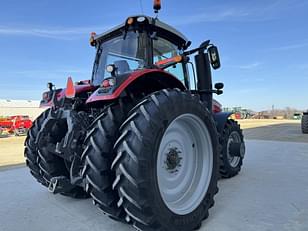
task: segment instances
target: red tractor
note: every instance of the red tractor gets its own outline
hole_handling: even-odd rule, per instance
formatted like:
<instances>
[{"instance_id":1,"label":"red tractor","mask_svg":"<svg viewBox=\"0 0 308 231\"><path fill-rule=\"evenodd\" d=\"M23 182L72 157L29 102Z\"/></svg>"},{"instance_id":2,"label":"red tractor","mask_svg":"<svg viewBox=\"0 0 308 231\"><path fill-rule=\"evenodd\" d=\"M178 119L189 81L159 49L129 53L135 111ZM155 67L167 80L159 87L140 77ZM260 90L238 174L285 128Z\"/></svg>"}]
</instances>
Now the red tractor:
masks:
<instances>
[{"instance_id":1,"label":"red tractor","mask_svg":"<svg viewBox=\"0 0 308 231\"><path fill-rule=\"evenodd\" d=\"M11 116L0 119L0 128L10 134L14 134L16 136L27 134L27 132L30 128L32 126L32 122L29 117L30 116L21 115L17 115L15 116Z\"/></svg>"},{"instance_id":2,"label":"red tractor","mask_svg":"<svg viewBox=\"0 0 308 231\"><path fill-rule=\"evenodd\" d=\"M69 77L66 89L56 89L52 83L48 83L49 91L43 94L42 106L51 106L34 123L28 134L25 144L25 155L27 164L33 176L52 192L80 198L91 196L94 203L113 219L129 223L139 230L186 231L200 228L202 220L208 218L208 209L214 205L214 195L218 192L217 181L220 173L223 177L232 177L240 171L245 150L242 132L238 124L234 121L229 119L230 113L221 112L221 105L213 99L213 94L222 94L223 83L216 83L213 90L212 83L211 68L216 69L220 67L218 49L209 40L204 42L197 48L188 51L191 42L177 30L155 18L144 16L134 16L128 18L124 23L102 34L92 34L90 42L97 50L91 80L74 83ZM190 60L194 54L196 73L189 73L189 65L195 65ZM161 8L159 3L155 3L155 9Z\"/></svg>"}]
</instances>

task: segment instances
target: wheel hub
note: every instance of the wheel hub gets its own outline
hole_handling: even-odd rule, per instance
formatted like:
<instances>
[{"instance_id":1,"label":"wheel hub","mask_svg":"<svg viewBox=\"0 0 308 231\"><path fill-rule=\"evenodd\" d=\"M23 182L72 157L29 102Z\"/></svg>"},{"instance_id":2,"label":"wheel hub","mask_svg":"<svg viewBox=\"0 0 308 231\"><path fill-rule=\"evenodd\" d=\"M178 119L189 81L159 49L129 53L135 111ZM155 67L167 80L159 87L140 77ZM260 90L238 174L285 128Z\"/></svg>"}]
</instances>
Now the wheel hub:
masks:
<instances>
[{"instance_id":1,"label":"wheel hub","mask_svg":"<svg viewBox=\"0 0 308 231\"><path fill-rule=\"evenodd\" d=\"M229 162L232 167L236 167L238 164L240 160L240 158L244 156L245 150L245 146L241 145L243 144L241 140L240 134L236 131L233 131L229 136L229 137L227 145L227 153Z\"/></svg>"},{"instance_id":2,"label":"wheel hub","mask_svg":"<svg viewBox=\"0 0 308 231\"><path fill-rule=\"evenodd\" d=\"M179 116L170 123L165 131L160 144L157 156L157 180L162 199L167 207L174 213L180 215L184 215L188 214L194 210L199 206L205 195L209 186L211 179L213 167L213 152L211 138L208 130L204 122L198 117L192 114L187 113Z\"/></svg>"},{"instance_id":3,"label":"wheel hub","mask_svg":"<svg viewBox=\"0 0 308 231\"><path fill-rule=\"evenodd\" d=\"M175 148L170 148L168 153L166 155L166 160L165 162L166 166L166 170L170 171L172 173L178 171L178 167L181 167L181 163L180 165L182 158L179 154L182 152L177 149L179 148L173 147Z\"/></svg>"}]
</instances>

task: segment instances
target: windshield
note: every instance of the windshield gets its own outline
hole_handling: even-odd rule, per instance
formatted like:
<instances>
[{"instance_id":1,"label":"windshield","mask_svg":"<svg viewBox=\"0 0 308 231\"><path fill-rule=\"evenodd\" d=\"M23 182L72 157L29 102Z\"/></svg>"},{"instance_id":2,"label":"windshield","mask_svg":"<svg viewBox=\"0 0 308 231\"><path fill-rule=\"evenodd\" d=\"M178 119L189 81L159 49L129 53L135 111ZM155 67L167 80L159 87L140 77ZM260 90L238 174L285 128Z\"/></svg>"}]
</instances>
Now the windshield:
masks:
<instances>
[{"instance_id":1,"label":"windshield","mask_svg":"<svg viewBox=\"0 0 308 231\"><path fill-rule=\"evenodd\" d=\"M98 48L93 70L92 83L94 85L100 85L104 78L112 76L106 70L106 66L112 64L116 66L116 75L128 73L138 69L144 68L145 62L144 62L146 55L146 39L144 38L145 34L143 33L138 34L134 32L128 32L126 36L121 35L101 43Z\"/></svg>"}]
</instances>

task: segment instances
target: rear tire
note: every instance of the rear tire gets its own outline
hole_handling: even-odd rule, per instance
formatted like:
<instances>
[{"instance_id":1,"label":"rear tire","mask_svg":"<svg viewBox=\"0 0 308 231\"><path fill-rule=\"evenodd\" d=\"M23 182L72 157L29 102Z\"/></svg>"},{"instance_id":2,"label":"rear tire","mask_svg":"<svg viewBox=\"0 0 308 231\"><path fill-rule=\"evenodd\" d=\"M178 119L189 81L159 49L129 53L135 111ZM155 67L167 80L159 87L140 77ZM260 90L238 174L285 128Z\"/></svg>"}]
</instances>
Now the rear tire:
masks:
<instances>
[{"instance_id":1,"label":"rear tire","mask_svg":"<svg viewBox=\"0 0 308 231\"><path fill-rule=\"evenodd\" d=\"M235 140L233 141L240 142L244 142L242 130L240 129L240 125L235 121L231 119L228 119L226 123L222 134L220 137L220 142L222 149L221 148L220 159L220 175L224 178L230 178L238 174L241 170L241 169L243 162L243 157L238 156L234 157L230 157L229 149L230 141Z\"/></svg>"},{"instance_id":2,"label":"rear tire","mask_svg":"<svg viewBox=\"0 0 308 231\"><path fill-rule=\"evenodd\" d=\"M24 154L24 155L26 159L26 164L29 168L32 175L37 181L47 187L48 186L42 175L40 174L40 170L37 160L38 162L38 153L36 141L36 138L40 130L44 120L46 119L49 113L50 109L48 109L42 113L33 123L32 127L28 130L27 136L24 145L25 145Z\"/></svg>"},{"instance_id":3,"label":"rear tire","mask_svg":"<svg viewBox=\"0 0 308 231\"><path fill-rule=\"evenodd\" d=\"M308 134L308 113L304 114L302 118L301 125L302 133L307 134Z\"/></svg>"},{"instance_id":4,"label":"rear tire","mask_svg":"<svg viewBox=\"0 0 308 231\"><path fill-rule=\"evenodd\" d=\"M95 205L96 205L112 218L118 220L123 220L124 214L123 209L118 207L117 203L119 199L117 192L112 189L112 184L115 178L115 172L111 170L111 164L115 156L113 149L114 144L119 134L119 127L126 117L127 112L125 112L123 105L115 104L114 105L108 106L95 121L90 128L84 143L85 147L84 151L82 155L82 160L84 164L84 168L82 174L86 181L86 190L92 198Z\"/></svg>"},{"instance_id":5,"label":"rear tire","mask_svg":"<svg viewBox=\"0 0 308 231\"><path fill-rule=\"evenodd\" d=\"M52 109L48 109L35 121L33 126L29 131L28 136L26 140L26 144L25 155L27 159L26 162L29 167L32 174L40 183L47 188L52 177L65 176L69 178L69 172L67 166L70 164L66 163L63 159L51 153L47 149L47 143L51 142L55 142L55 139L64 138L66 131L64 130L61 131L62 127L57 125L59 125L57 120L55 120L51 130L46 128L44 123ZM63 195L75 198L87 198L88 196L81 187L76 186L71 190L69 192L61 193ZM47 138L45 142L47 142L43 148L39 148L38 144L43 138Z\"/></svg>"},{"instance_id":6,"label":"rear tire","mask_svg":"<svg viewBox=\"0 0 308 231\"><path fill-rule=\"evenodd\" d=\"M126 213L126 220L132 222L135 228L139 230L180 231L188 231L200 228L202 220L208 218L208 210L214 203L213 199L218 190L217 186L218 166L218 148L217 133L214 121L211 114L196 97L191 96L190 94L175 90L162 90L150 95L132 110L129 117L121 127L121 135L115 145L117 155L111 167L116 171L116 178L112 187L117 190L120 198L117 204L123 207ZM175 190L180 202L175 202L173 196L167 190ZM184 182L182 190L177 186ZM171 184L165 184L169 179Z\"/></svg>"}]
</instances>

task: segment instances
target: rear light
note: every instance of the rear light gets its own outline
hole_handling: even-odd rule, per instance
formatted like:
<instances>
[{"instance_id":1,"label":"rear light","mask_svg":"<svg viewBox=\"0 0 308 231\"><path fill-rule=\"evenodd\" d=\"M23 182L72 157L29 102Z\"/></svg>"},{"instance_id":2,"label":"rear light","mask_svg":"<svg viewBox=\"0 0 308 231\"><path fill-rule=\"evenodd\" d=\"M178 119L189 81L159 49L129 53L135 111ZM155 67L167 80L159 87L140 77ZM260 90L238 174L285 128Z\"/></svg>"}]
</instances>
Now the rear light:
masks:
<instances>
[{"instance_id":1,"label":"rear light","mask_svg":"<svg viewBox=\"0 0 308 231\"><path fill-rule=\"evenodd\" d=\"M114 86L116 82L115 79L108 79L110 85L113 86Z\"/></svg>"},{"instance_id":2,"label":"rear light","mask_svg":"<svg viewBox=\"0 0 308 231\"><path fill-rule=\"evenodd\" d=\"M106 88L111 87L115 85L115 79L111 78L107 79L106 79L102 82L101 86L104 88Z\"/></svg>"},{"instance_id":3,"label":"rear light","mask_svg":"<svg viewBox=\"0 0 308 231\"><path fill-rule=\"evenodd\" d=\"M49 95L46 91L44 94L43 92L43 98L44 100L48 100L49 99Z\"/></svg>"},{"instance_id":4,"label":"rear light","mask_svg":"<svg viewBox=\"0 0 308 231\"><path fill-rule=\"evenodd\" d=\"M102 87L106 88L111 86L110 85L110 84L108 80L104 80L102 84Z\"/></svg>"}]
</instances>

